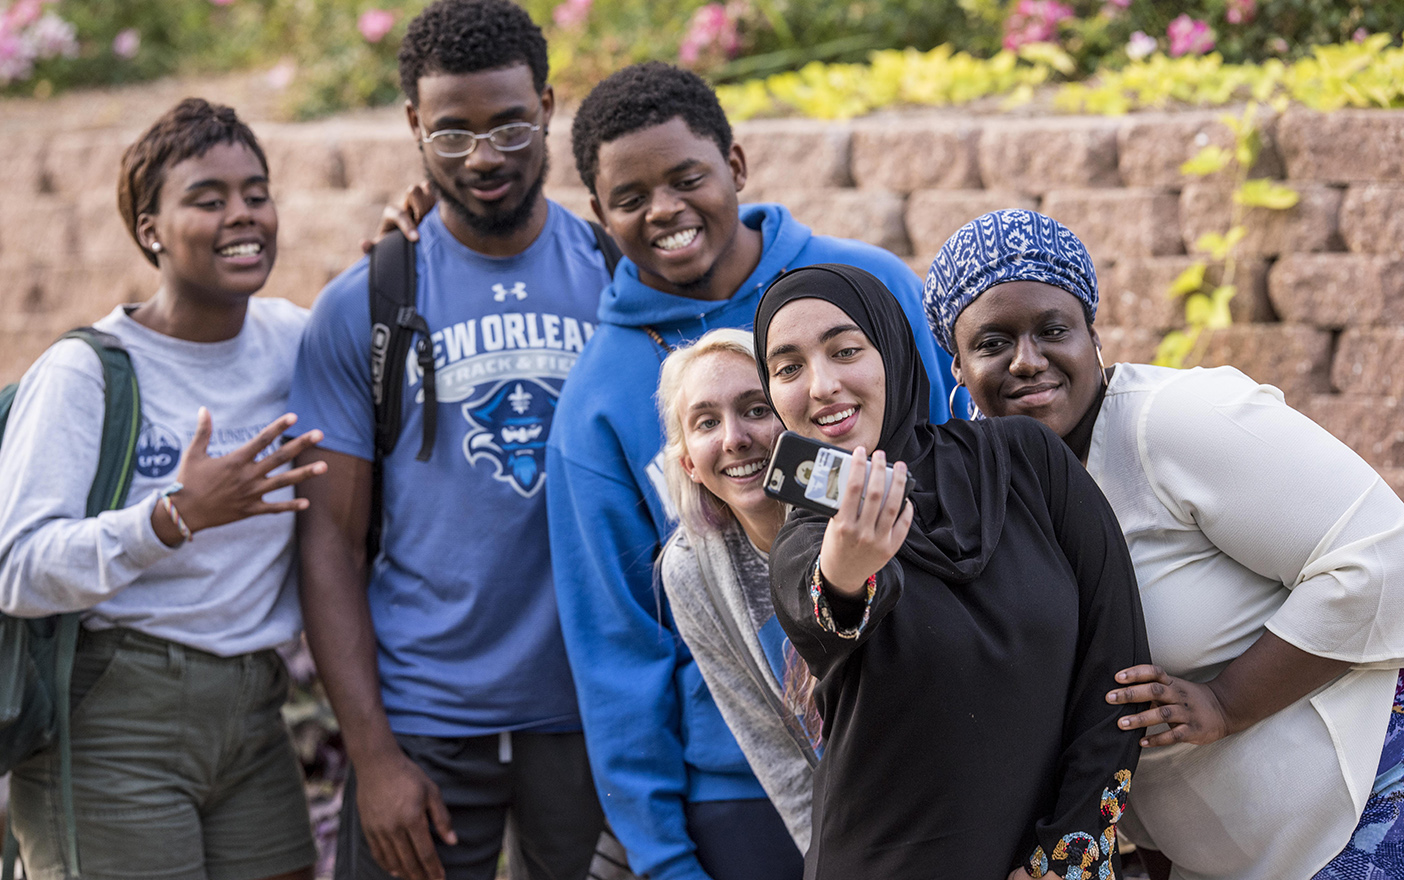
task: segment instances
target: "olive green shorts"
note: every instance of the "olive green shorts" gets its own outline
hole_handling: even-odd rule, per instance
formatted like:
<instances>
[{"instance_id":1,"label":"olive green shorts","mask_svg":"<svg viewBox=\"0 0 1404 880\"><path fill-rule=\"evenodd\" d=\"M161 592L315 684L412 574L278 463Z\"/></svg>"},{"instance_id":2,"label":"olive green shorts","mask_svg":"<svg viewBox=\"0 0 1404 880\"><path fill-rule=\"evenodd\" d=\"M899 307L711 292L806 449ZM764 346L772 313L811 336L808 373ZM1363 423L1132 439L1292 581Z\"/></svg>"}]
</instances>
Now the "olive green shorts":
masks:
<instances>
[{"instance_id":1,"label":"olive green shorts","mask_svg":"<svg viewBox=\"0 0 1404 880\"><path fill-rule=\"evenodd\" d=\"M289 685L282 659L272 650L223 658L127 629L82 632L73 678L72 753L79 864L84 880L254 880L310 866L315 857L300 767L280 713ZM57 749L45 750L15 768L11 778L11 815L29 880L65 880Z\"/></svg>"}]
</instances>

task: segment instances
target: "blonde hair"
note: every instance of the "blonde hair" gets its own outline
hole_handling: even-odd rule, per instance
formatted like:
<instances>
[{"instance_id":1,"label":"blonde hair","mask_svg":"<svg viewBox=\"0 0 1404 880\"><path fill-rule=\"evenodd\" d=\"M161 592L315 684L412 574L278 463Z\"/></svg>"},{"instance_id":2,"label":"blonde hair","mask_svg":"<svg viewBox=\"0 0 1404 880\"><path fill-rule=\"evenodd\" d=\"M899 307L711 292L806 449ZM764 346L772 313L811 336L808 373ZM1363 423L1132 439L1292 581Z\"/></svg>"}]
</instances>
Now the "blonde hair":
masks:
<instances>
[{"instance_id":1,"label":"blonde hair","mask_svg":"<svg viewBox=\"0 0 1404 880\"><path fill-rule=\"evenodd\" d=\"M752 333L728 328L710 331L691 345L676 349L665 360L661 370L656 400L665 431L662 469L669 492L685 531L699 535L718 532L732 515L729 507L704 486L692 480L682 466L682 459L686 452L681 404L684 377L691 366L703 356L723 352L740 354L756 362ZM782 687L784 704L793 714L783 719L786 724L795 728L817 746L821 741L821 721L814 701L813 690L817 681L787 639Z\"/></svg>"},{"instance_id":2,"label":"blonde hair","mask_svg":"<svg viewBox=\"0 0 1404 880\"><path fill-rule=\"evenodd\" d=\"M705 487L691 479L681 463L686 451L681 404L684 378L689 368L703 356L720 352L732 352L756 361L752 334L736 329L726 328L709 331L693 344L676 349L665 360L661 370L656 400L666 437L662 469L669 492L684 527L695 534L719 531L731 516L728 506Z\"/></svg>"}]
</instances>

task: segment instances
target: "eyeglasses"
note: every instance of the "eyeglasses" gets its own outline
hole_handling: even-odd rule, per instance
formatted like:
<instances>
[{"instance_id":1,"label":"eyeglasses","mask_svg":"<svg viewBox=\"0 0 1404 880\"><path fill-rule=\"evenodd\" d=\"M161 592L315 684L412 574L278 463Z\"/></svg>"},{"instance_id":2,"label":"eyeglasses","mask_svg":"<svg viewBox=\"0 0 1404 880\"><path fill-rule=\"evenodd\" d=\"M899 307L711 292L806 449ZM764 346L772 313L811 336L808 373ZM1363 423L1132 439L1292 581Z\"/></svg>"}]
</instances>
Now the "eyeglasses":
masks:
<instances>
[{"instance_id":1,"label":"eyeglasses","mask_svg":"<svg viewBox=\"0 0 1404 880\"><path fill-rule=\"evenodd\" d=\"M498 152L510 152L520 150L529 145L535 132L541 129L541 125L524 122L514 122L498 126L481 135L467 130L444 129L421 138L422 142L431 146L436 154L445 158L465 157L473 153L479 141L488 140Z\"/></svg>"}]
</instances>

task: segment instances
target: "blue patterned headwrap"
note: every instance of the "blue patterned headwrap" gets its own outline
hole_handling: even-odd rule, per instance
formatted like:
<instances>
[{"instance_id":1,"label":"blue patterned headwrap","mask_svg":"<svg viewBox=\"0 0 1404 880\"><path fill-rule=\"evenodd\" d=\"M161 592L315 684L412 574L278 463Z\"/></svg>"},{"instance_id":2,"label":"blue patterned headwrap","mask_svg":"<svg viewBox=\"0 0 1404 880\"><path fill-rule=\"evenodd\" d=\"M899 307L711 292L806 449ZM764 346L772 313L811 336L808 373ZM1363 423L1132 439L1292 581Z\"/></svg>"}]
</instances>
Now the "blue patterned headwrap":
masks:
<instances>
[{"instance_id":1,"label":"blue patterned headwrap","mask_svg":"<svg viewBox=\"0 0 1404 880\"><path fill-rule=\"evenodd\" d=\"M950 354L956 353L952 330L960 313L983 292L998 284L1013 281L1037 281L1064 289L1081 301L1089 323L1095 318L1099 296L1095 269L1085 246L1070 230L1052 218L1027 210L1003 210L987 213L959 229L942 247L927 274L923 297L928 320L937 342Z\"/></svg>"}]
</instances>

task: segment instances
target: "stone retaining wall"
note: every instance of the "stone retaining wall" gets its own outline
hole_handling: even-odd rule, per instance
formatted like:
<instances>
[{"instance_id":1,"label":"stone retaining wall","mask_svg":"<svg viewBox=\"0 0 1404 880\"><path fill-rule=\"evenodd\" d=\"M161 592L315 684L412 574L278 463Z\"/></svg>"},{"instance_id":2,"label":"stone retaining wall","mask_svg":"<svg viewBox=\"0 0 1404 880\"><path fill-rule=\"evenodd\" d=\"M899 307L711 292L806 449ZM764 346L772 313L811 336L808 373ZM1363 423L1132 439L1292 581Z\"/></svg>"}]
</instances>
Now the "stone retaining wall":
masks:
<instances>
[{"instance_id":1,"label":"stone retaining wall","mask_svg":"<svg viewBox=\"0 0 1404 880\"><path fill-rule=\"evenodd\" d=\"M1160 336L1179 322L1180 308L1162 293L1187 263L1186 242L1227 227L1231 205L1227 181L1187 179L1177 167L1204 144L1231 142L1215 111L1121 117L975 117L952 113L886 115L845 123L790 120L750 122L736 127L752 171L744 196L783 202L818 231L859 238L893 250L923 274L931 256L958 226L987 210L1006 207L1038 208L1067 224L1087 243L1098 265L1104 301L1098 324L1110 360L1148 360ZM1404 112L1346 111L1324 115L1293 108L1267 124L1257 173L1286 180L1302 194L1299 205L1285 212L1254 212L1240 262L1234 328L1214 334L1204 363L1232 365L1282 388L1291 401L1351 445L1399 490L1404 490L1404 156ZM120 151L149 119L134 126L37 136L32 132L0 132L0 278L0 381L12 380L59 332L103 315L116 304L147 297L157 281L116 218L114 184ZM296 125L256 125L269 153L280 217L280 256L267 291L309 305L323 283L359 256L358 240L374 227L384 202L419 177L417 155L401 114L388 112L355 119ZM549 194L576 212L588 212L588 198L572 168L566 119L553 125Z\"/></svg>"}]
</instances>

